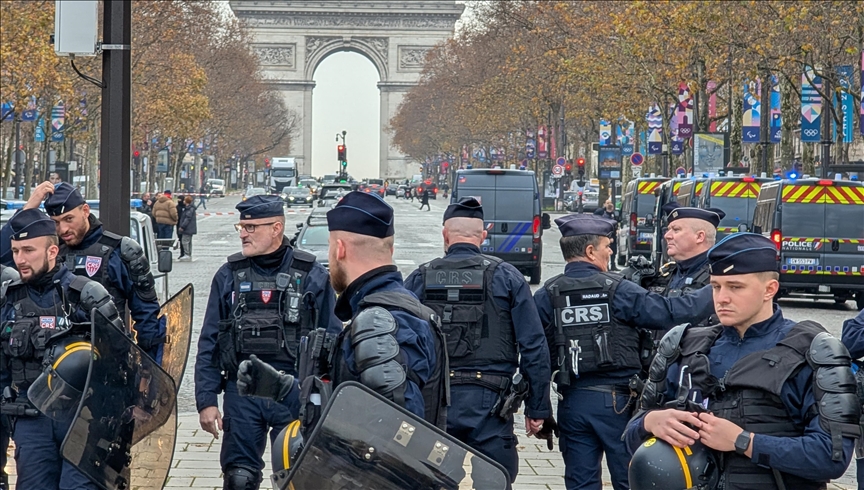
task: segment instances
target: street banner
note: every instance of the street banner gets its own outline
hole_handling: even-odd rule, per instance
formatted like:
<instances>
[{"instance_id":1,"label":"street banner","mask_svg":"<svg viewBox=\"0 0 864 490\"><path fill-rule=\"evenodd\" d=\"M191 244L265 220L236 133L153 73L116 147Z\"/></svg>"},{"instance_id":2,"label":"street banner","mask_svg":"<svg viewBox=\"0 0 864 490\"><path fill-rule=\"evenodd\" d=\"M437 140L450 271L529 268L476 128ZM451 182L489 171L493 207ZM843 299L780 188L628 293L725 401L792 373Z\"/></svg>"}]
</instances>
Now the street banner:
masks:
<instances>
[{"instance_id":1,"label":"street banner","mask_svg":"<svg viewBox=\"0 0 864 490\"><path fill-rule=\"evenodd\" d=\"M543 159L548 158L548 151L547 130L545 126L542 125L538 127L537 134L537 154L538 158Z\"/></svg>"},{"instance_id":2,"label":"street banner","mask_svg":"<svg viewBox=\"0 0 864 490\"><path fill-rule=\"evenodd\" d=\"M861 90L861 95L859 121L859 127L863 136L864 134L864 90ZM864 51L862 51L861 58L861 71L860 82L859 87L864 87Z\"/></svg>"},{"instance_id":3,"label":"street banner","mask_svg":"<svg viewBox=\"0 0 864 490\"><path fill-rule=\"evenodd\" d=\"M635 147L634 130L635 124L623 117L620 117L616 129L617 142L618 142L622 149L622 155L629 156L635 152Z\"/></svg>"},{"instance_id":4,"label":"street banner","mask_svg":"<svg viewBox=\"0 0 864 490\"><path fill-rule=\"evenodd\" d=\"M611 122L607 120L601 119L599 123L599 145L606 146L611 145L611 139L612 133Z\"/></svg>"},{"instance_id":5,"label":"street banner","mask_svg":"<svg viewBox=\"0 0 864 490\"><path fill-rule=\"evenodd\" d=\"M535 157L536 143L534 137L534 131L530 130L526 131L525 156L528 159L534 159ZM463 150L463 155L464 153L468 150Z\"/></svg>"},{"instance_id":6,"label":"street banner","mask_svg":"<svg viewBox=\"0 0 864 490\"><path fill-rule=\"evenodd\" d=\"M22 112L21 119L22 122L31 122L37 120L37 102L35 97L31 96L26 109Z\"/></svg>"},{"instance_id":7,"label":"street banner","mask_svg":"<svg viewBox=\"0 0 864 490\"><path fill-rule=\"evenodd\" d=\"M780 143L782 134L781 100L780 85L778 77L775 75L771 75L770 109L770 143Z\"/></svg>"},{"instance_id":8,"label":"street banner","mask_svg":"<svg viewBox=\"0 0 864 490\"><path fill-rule=\"evenodd\" d=\"M647 154L662 154L662 139L663 117L658 104L655 104L650 107L646 115L646 121L648 128L647 145L648 143Z\"/></svg>"},{"instance_id":9,"label":"street banner","mask_svg":"<svg viewBox=\"0 0 864 490\"><path fill-rule=\"evenodd\" d=\"M682 155L684 150L683 139L680 134L680 119L677 115L678 106L675 103L670 106L670 116L669 132L670 150L673 155Z\"/></svg>"},{"instance_id":10,"label":"street banner","mask_svg":"<svg viewBox=\"0 0 864 490\"><path fill-rule=\"evenodd\" d=\"M712 132L717 132L717 123L715 119L716 115L717 95L716 96L717 84L714 80L707 83L707 91L709 95L708 104L708 109L709 131Z\"/></svg>"},{"instance_id":11,"label":"street banner","mask_svg":"<svg viewBox=\"0 0 864 490\"><path fill-rule=\"evenodd\" d=\"M497 153L496 158L499 161L504 161L506 156L506 151L504 147L500 145L497 149Z\"/></svg>"},{"instance_id":12,"label":"street banner","mask_svg":"<svg viewBox=\"0 0 864 490\"><path fill-rule=\"evenodd\" d=\"M460 164L463 165L468 164L470 160L469 149L468 151L468 146L467 144L463 144L461 155L461 159ZM532 136L533 138L533 134L532 132Z\"/></svg>"},{"instance_id":13,"label":"street banner","mask_svg":"<svg viewBox=\"0 0 864 490\"><path fill-rule=\"evenodd\" d=\"M744 84L743 99L742 143L760 143L760 121L761 103L760 99L761 89L761 84L758 78L755 80L745 80Z\"/></svg>"},{"instance_id":14,"label":"street banner","mask_svg":"<svg viewBox=\"0 0 864 490\"><path fill-rule=\"evenodd\" d=\"M647 154L647 131L642 131L640 132L639 141L639 152L643 155Z\"/></svg>"},{"instance_id":15,"label":"street banner","mask_svg":"<svg viewBox=\"0 0 864 490\"><path fill-rule=\"evenodd\" d=\"M677 118L678 134L683 139L687 139L692 136L693 130L693 99L688 84L682 81L678 87L678 102L676 112L674 116Z\"/></svg>"},{"instance_id":16,"label":"street banner","mask_svg":"<svg viewBox=\"0 0 864 490\"><path fill-rule=\"evenodd\" d=\"M726 166L729 158L729 153L728 134L721 132L705 133L699 132L694 135L694 166L693 173L697 174L722 171Z\"/></svg>"},{"instance_id":17,"label":"street banner","mask_svg":"<svg viewBox=\"0 0 864 490\"><path fill-rule=\"evenodd\" d=\"M44 119L40 116L38 120L37 120L34 132L34 142L44 142L46 138L44 127Z\"/></svg>"},{"instance_id":18,"label":"street banner","mask_svg":"<svg viewBox=\"0 0 864 490\"><path fill-rule=\"evenodd\" d=\"M621 149L617 146L599 146L598 159L599 163L598 167L599 179L621 179Z\"/></svg>"},{"instance_id":19,"label":"street banner","mask_svg":"<svg viewBox=\"0 0 864 490\"><path fill-rule=\"evenodd\" d=\"M64 141L65 110L63 102L60 102L52 108L51 115L51 141L54 142Z\"/></svg>"},{"instance_id":20,"label":"street banner","mask_svg":"<svg viewBox=\"0 0 864 490\"><path fill-rule=\"evenodd\" d=\"M818 90L822 88L822 79L815 74L811 66L806 66L802 75L801 98L801 141L805 143L818 143L821 139L821 124L822 100Z\"/></svg>"},{"instance_id":21,"label":"street banner","mask_svg":"<svg viewBox=\"0 0 864 490\"><path fill-rule=\"evenodd\" d=\"M551 127L553 128L549 128L549 133L548 137L550 158L552 160L556 160L557 156L556 134L555 127Z\"/></svg>"},{"instance_id":22,"label":"street banner","mask_svg":"<svg viewBox=\"0 0 864 490\"><path fill-rule=\"evenodd\" d=\"M840 101L840 107L842 111L843 143L852 143L854 134L854 106L853 97L850 92L854 69L852 65L844 65L837 68L840 84L842 91Z\"/></svg>"}]
</instances>

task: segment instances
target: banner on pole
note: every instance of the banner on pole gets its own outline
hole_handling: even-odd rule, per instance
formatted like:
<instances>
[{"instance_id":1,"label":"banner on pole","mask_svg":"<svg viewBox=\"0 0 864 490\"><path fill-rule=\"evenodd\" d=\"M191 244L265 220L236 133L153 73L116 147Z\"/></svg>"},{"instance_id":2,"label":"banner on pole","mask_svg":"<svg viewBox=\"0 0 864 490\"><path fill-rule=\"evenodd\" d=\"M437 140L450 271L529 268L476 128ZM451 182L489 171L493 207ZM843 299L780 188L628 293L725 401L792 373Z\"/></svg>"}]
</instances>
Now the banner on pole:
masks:
<instances>
[{"instance_id":1,"label":"banner on pole","mask_svg":"<svg viewBox=\"0 0 864 490\"><path fill-rule=\"evenodd\" d=\"M821 124L822 100L818 90L822 88L822 81L821 77L817 76L811 66L806 66L802 75L801 98L801 141L805 143L818 143L821 139Z\"/></svg>"},{"instance_id":2,"label":"banner on pole","mask_svg":"<svg viewBox=\"0 0 864 490\"><path fill-rule=\"evenodd\" d=\"M601 119L599 123L599 146L606 146L611 145L612 130L610 121Z\"/></svg>"},{"instance_id":3,"label":"banner on pole","mask_svg":"<svg viewBox=\"0 0 864 490\"><path fill-rule=\"evenodd\" d=\"M52 108L51 115L51 141L55 142L64 141L65 112L65 108L63 102L60 102Z\"/></svg>"},{"instance_id":4,"label":"banner on pole","mask_svg":"<svg viewBox=\"0 0 864 490\"><path fill-rule=\"evenodd\" d=\"M839 78L840 86L842 90L840 101L840 107L842 111L843 143L852 143L854 135L854 106L853 97L850 92L852 84L853 73L854 69L852 65L845 65L837 67Z\"/></svg>"},{"instance_id":5,"label":"banner on pole","mask_svg":"<svg viewBox=\"0 0 864 490\"><path fill-rule=\"evenodd\" d=\"M648 128L647 145L647 154L662 154L662 139L663 117L658 104L655 104L650 107L646 115L646 120Z\"/></svg>"},{"instance_id":6,"label":"banner on pole","mask_svg":"<svg viewBox=\"0 0 864 490\"><path fill-rule=\"evenodd\" d=\"M687 82L680 82L678 88L678 102L676 111L673 118L677 118L678 135L683 139L687 139L693 135L693 99Z\"/></svg>"},{"instance_id":7,"label":"banner on pole","mask_svg":"<svg viewBox=\"0 0 864 490\"><path fill-rule=\"evenodd\" d=\"M782 134L781 101L780 86L778 77L772 74L771 79L770 106L770 143L780 143Z\"/></svg>"},{"instance_id":8,"label":"banner on pole","mask_svg":"<svg viewBox=\"0 0 864 490\"><path fill-rule=\"evenodd\" d=\"M742 143L756 143L760 142L760 121L761 103L760 99L761 89L761 84L758 78L755 80L744 80L743 105L742 136Z\"/></svg>"}]
</instances>

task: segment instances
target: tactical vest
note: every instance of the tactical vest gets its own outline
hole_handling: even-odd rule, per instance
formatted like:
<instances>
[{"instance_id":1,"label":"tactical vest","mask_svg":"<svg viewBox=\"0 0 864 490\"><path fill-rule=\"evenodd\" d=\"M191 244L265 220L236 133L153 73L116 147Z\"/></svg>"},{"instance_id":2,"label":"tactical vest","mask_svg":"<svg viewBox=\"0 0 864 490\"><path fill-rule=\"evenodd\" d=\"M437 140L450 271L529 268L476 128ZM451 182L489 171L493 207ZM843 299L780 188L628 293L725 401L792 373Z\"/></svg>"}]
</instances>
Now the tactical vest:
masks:
<instances>
[{"instance_id":1,"label":"tactical vest","mask_svg":"<svg viewBox=\"0 0 864 490\"><path fill-rule=\"evenodd\" d=\"M722 325L705 328L688 328L681 340L679 366L688 366L687 373L692 381L692 388L701 390L703 398L709 398L709 410L717 416L731 421L744 429L753 433L781 437L797 437L803 435L805 428L790 416L780 397L782 386L807 364L806 353L816 335L825 330L812 322L803 322L794 326L778 344L767 350L755 352L736 361L721 381L711 374L708 353L724 329ZM786 489L817 490L826 488L825 483L809 481L793 475L776 471L754 464L748 457L729 452L724 453L721 466L726 483L725 490L775 490L781 487L777 483L781 478Z\"/></svg>"},{"instance_id":2,"label":"tactical vest","mask_svg":"<svg viewBox=\"0 0 864 490\"><path fill-rule=\"evenodd\" d=\"M619 322L611 313L614 295L622 276L606 273L599 273L585 278L571 278L562 274L551 279L544 285L550 297L556 326L555 343L558 349L557 370L577 377L584 374L608 372L626 368L641 369L639 352L640 342L639 332L634 328Z\"/></svg>"},{"instance_id":3,"label":"tactical vest","mask_svg":"<svg viewBox=\"0 0 864 490\"><path fill-rule=\"evenodd\" d=\"M501 309L494 300L492 292L492 282L494 273L502 259L480 255L462 258L440 258L420 267L421 276L424 283L424 295L421 302L436 312L441 320L441 327L445 335L450 368L475 367L504 362L518 364L518 355L512 318L509 310Z\"/></svg>"},{"instance_id":4,"label":"tactical vest","mask_svg":"<svg viewBox=\"0 0 864 490\"><path fill-rule=\"evenodd\" d=\"M85 248L77 250L72 250L65 244L60 245L59 257L63 257L68 269L76 275L89 278L102 284L110 294L122 321L127 322L127 299L124 292L118 289L108 277L109 260L113 251L119 247L122 236L103 230L102 235L97 241Z\"/></svg>"},{"instance_id":5,"label":"tactical vest","mask_svg":"<svg viewBox=\"0 0 864 490\"><path fill-rule=\"evenodd\" d=\"M315 262L314 255L295 249L287 272L269 276L260 275L252 265L251 260L238 253L228 257L228 262L233 278L233 303L230 317L226 322L230 330L220 327L219 348L233 349L237 364L254 354L264 361L273 364L280 369L289 369L296 375L296 360L300 338L310 332L316 319L314 300L304 289L304 283ZM222 369L232 375L237 367L223 365Z\"/></svg>"},{"instance_id":6,"label":"tactical vest","mask_svg":"<svg viewBox=\"0 0 864 490\"><path fill-rule=\"evenodd\" d=\"M76 278L70 284L63 298L57 298L51 307L42 307L32 300L28 294L29 288L22 284L9 287L7 300L12 304L14 319L3 325L0 334L0 340L4 357L8 360L8 364L13 384L20 389L25 389L43 373L42 361L47 347L51 339L63 334L73 326L72 322L67 316L66 312L73 312L76 308L74 303L80 295L81 288L88 282L83 278ZM57 294L55 289L52 294Z\"/></svg>"},{"instance_id":7,"label":"tactical vest","mask_svg":"<svg viewBox=\"0 0 864 490\"><path fill-rule=\"evenodd\" d=\"M670 298L680 297L698 290L710 283L710 274L706 263L706 265L701 268L695 276L688 279L692 279L690 283L678 288L671 288L671 281L666 284L663 295Z\"/></svg>"}]
</instances>

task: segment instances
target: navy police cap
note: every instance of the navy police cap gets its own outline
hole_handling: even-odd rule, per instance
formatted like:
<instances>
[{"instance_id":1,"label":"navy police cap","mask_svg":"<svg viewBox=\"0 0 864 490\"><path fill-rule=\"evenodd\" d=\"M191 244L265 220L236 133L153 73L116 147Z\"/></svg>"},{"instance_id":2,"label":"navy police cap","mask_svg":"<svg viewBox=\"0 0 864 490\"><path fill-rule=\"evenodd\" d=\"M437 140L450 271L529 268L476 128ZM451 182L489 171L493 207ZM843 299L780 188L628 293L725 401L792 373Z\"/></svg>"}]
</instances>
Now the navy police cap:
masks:
<instances>
[{"instance_id":1,"label":"navy police cap","mask_svg":"<svg viewBox=\"0 0 864 490\"><path fill-rule=\"evenodd\" d=\"M726 216L725 212L716 208L708 208L704 209L692 207L683 207L678 203L673 201L664 205L662 209L668 214L667 222L670 223L676 220L687 218L699 219L711 223L715 228L719 226L720 221Z\"/></svg>"},{"instance_id":2,"label":"navy police cap","mask_svg":"<svg viewBox=\"0 0 864 490\"><path fill-rule=\"evenodd\" d=\"M483 210L480 202L475 197L467 197L461 199L457 202L450 204L445 211L443 221L445 222L449 219L458 217L467 218L483 219Z\"/></svg>"},{"instance_id":3,"label":"navy police cap","mask_svg":"<svg viewBox=\"0 0 864 490\"><path fill-rule=\"evenodd\" d=\"M284 203L278 196L264 195L256 195L242 201L236 205L236 209L239 211L241 220L250 219L256 219L280 216L284 216Z\"/></svg>"},{"instance_id":4,"label":"navy police cap","mask_svg":"<svg viewBox=\"0 0 864 490\"><path fill-rule=\"evenodd\" d=\"M78 190L68 183L62 182L55 185L55 191L44 201L44 206L46 213L50 216L59 216L72 210L85 203L85 200Z\"/></svg>"},{"instance_id":5,"label":"navy police cap","mask_svg":"<svg viewBox=\"0 0 864 490\"><path fill-rule=\"evenodd\" d=\"M774 243L768 238L760 234L748 233L734 233L726 237L713 246L708 253L709 270L711 275L720 276L745 274L770 271L778 271L777 249Z\"/></svg>"},{"instance_id":6,"label":"navy police cap","mask_svg":"<svg viewBox=\"0 0 864 490\"><path fill-rule=\"evenodd\" d=\"M380 238L384 238L394 235L394 229L393 208L376 195L353 191L346 194L333 209L327 212L328 231L343 231Z\"/></svg>"},{"instance_id":7,"label":"navy police cap","mask_svg":"<svg viewBox=\"0 0 864 490\"><path fill-rule=\"evenodd\" d=\"M582 235L590 235L605 236L610 238L614 238L615 230L617 223L612 220L595 215L575 214L571 214L554 220L563 237Z\"/></svg>"},{"instance_id":8,"label":"navy police cap","mask_svg":"<svg viewBox=\"0 0 864 490\"><path fill-rule=\"evenodd\" d=\"M37 209L24 209L15 213L9 221L7 225L11 230L11 240L15 241L26 240L43 236L56 236L56 226L54 221L44 213Z\"/></svg>"}]
</instances>

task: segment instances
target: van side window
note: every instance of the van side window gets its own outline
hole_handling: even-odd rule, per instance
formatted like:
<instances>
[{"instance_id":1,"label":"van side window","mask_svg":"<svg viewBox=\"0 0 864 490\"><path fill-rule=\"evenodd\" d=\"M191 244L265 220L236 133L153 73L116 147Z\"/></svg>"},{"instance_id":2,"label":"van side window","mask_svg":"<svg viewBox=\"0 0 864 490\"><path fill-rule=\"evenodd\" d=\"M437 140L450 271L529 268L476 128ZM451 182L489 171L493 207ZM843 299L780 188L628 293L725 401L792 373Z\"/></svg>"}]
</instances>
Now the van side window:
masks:
<instances>
[{"instance_id":1,"label":"van side window","mask_svg":"<svg viewBox=\"0 0 864 490\"><path fill-rule=\"evenodd\" d=\"M777 197L780 185L774 186L764 186L761 188L754 214L753 227L759 227L763 232L768 233L773 229L773 217L776 206ZM711 193L705 193L706 195Z\"/></svg>"}]
</instances>

